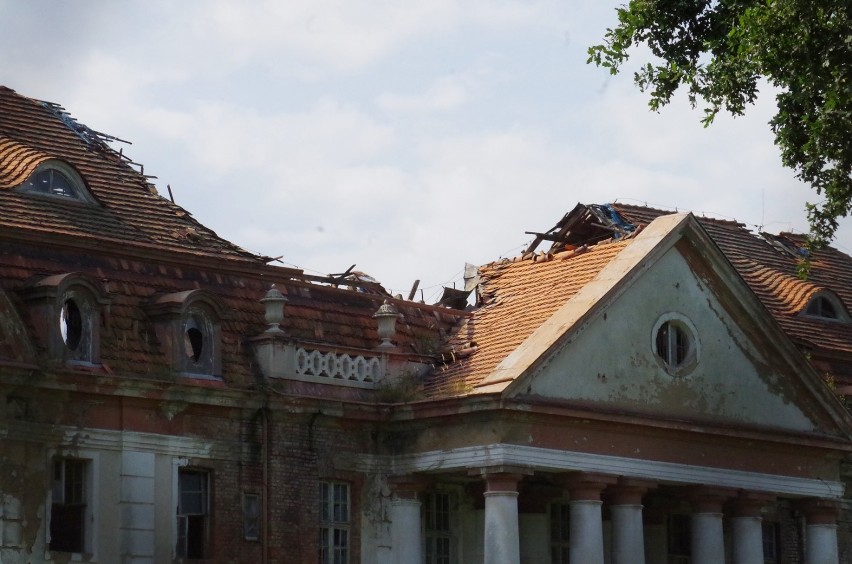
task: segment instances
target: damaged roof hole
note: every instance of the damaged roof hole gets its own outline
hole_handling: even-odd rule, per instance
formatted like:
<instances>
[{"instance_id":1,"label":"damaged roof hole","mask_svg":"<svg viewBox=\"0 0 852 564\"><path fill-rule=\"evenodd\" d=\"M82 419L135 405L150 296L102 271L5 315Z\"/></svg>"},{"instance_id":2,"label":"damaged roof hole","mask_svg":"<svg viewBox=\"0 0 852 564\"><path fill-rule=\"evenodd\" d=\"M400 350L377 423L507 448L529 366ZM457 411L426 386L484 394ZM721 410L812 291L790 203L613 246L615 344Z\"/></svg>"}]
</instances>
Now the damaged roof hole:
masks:
<instances>
[{"instance_id":1,"label":"damaged roof hole","mask_svg":"<svg viewBox=\"0 0 852 564\"><path fill-rule=\"evenodd\" d=\"M82 315L79 308L73 299L67 299L63 305L60 314L60 329L63 341L68 349L72 351L77 349L81 341L83 324L82 319Z\"/></svg>"}]
</instances>

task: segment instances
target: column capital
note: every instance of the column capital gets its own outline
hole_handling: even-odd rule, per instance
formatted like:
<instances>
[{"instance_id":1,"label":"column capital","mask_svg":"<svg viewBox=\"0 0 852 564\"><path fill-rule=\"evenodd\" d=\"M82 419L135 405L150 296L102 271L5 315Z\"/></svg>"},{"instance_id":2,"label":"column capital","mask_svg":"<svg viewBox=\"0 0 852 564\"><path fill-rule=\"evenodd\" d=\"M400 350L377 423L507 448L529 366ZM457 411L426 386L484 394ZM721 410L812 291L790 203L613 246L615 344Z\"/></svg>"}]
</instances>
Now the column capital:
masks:
<instances>
[{"instance_id":1,"label":"column capital","mask_svg":"<svg viewBox=\"0 0 852 564\"><path fill-rule=\"evenodd\" d=\"M737 491L732 489L702 486L695 486L687 489L687 497L693 507L693 513L722 513L722 509L725 502L732 498L737 496Z\"/></svg>"},{"instance_id":2,"label":"column capital","mask_svg":"<svg viewBox=\"0 0 852 564\"><path fill-rule=\"evenodd\" d=\"M434 482L433 478L415 475L397 475L388 477L387 482L393 494L396 499L402 499L417 500L420 493L432 486Z\"/></svg>"},{"instance_id":3,"label":"column capital","mask_svg":"<svg viewBox=\"0 0 852 564\"><path fill-rule=\"evenodd\" d=\"M839 502L833 499L817 498L809 498L798 501L797 506L804 514L808 525L835 525L839 514L840 506Z\"/></svg>"},{"instance_id":4,"label":"column capital","mask_svg":"<svg viewBox=\"0 0 852 564\"><path fill-rule=\"evenodd\" d=\"M532 475L534 471L530 468L520 466L500 465L497 466L493 466L470 469L467 475L474 476L480 476L485 480L486 486L486 493L501 492L518 492L518 483L526 476Z\"/></svg>"},{"instance_id":5,"label":"column capital","mask_svg":"<svg viewBox=\"0 0 852 564\"><path fill-rule=\"evenodd\" d=\"M656 482L647 480L620 477L616 484L610 485L606 488L605 493L607 498L612 505L641 505L643 496L647 491L656 487Z\"/></svg>"},{"instance_id":6,"label":"column capital","mask_svg":"<svg viewBox=\"0 0 852 564\"><path fill-rule=\"evenodd\" d=\"M560 475L555 477L555 482L569 491L571 501L600 501L600 497L602 490L606 487L617 483L618 479L616 476L596 473L574 472Z\"/></svg>"},{"instance_id":7,"label":"column capital","mask_svg":"<svg viewBox=\"0 0 852 564\"><path fill-rule=\"evenodd\" d=\"M775 501L776 496L768 493L741 490L736 498L729 500L728 505L732 511L733 517L761 517L761 510L767 505Z\"/></svg>"}]
</instances>

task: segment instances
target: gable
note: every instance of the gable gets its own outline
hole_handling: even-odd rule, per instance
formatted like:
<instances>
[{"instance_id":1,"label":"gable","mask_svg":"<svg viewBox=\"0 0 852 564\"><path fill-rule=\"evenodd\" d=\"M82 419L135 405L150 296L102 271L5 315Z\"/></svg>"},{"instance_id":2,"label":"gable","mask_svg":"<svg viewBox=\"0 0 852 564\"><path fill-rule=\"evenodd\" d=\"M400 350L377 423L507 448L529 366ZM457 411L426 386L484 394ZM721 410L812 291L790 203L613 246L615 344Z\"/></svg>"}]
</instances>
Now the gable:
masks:
<instances>
[{"instance_id":1,"label":"gable","mask_svg":"<svg viewBox=\"0 0 852 564\"><path fill-rule=\"evenodd\" d=\"M673 247L611 304L602 309L595 319L529 379L525 393L600 405L608 408L681 419L703 418L741 424L750 424L810 432L818 429L817 419L796 402L803 391L787 368L768 357L771 345L753 342L740 327L736 316L725 307L707 284L698 277L678 250ZM658 354L656 327L667 318L686 321L697 359L681 374L671 374Z\"/></svg>"},{"instance_id":2,"label":"gable","mask_svg":"<svg viewBox=\"0 0 852 564\"><path fill-rule=\"evenodd\" d=\"M500 375L515 373L504 392L511 396L534 396L565 401L595 409L632 413L643 416L831 435L843 434L850 418L778 326L691 216L680 216L649 228L588 286L587 291L578 293L504 361L491 376L494 383ZM692 335L695 359L672 371L659 355L658 330L666 320L673 320Z\"/></svg>"}]
</instances>

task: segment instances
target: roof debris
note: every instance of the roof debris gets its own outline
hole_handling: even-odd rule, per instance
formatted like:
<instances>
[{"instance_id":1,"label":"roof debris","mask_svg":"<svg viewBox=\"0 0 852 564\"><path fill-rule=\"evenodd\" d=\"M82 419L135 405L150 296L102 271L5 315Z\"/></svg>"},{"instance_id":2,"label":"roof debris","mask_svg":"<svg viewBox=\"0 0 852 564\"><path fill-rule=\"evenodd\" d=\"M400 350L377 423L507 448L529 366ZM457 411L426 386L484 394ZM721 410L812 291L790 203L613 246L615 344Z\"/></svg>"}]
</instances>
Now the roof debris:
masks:
<instances>
[{"instance_id":1,"label":"roof debris","mask_svg":"<svg viewBox=\"0 0 852 564\"><path fill-rule=\"evenodd\" d=\"M552 228L545 233L525 232L537 236L523 254L525 258L533 253L543 241L552 241L550 253L568 250L578 246L594 243L603 240L613 239L617 240L630 235L635 231L636 227L621 216L612 204L578 204L573 210L565 214L561 220Z\"/></svg>"}]
</instances>

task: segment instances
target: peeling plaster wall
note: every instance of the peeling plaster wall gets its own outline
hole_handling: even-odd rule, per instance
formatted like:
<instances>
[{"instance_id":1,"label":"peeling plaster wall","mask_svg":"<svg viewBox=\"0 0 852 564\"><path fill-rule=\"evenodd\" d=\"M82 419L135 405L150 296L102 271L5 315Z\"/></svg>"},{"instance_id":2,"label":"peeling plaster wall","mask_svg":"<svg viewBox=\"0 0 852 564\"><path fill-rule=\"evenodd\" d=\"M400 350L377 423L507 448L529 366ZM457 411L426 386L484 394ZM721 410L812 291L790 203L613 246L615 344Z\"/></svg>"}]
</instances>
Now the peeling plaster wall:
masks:
<instances>
[{"instance_id":1,"label":"peeling plaster wall","mask_svg":"<svg viewBox=\"0 0 852 564\"><path fill-rule=\"evenodd\" d=\"M164 453L126 449L125 444L150 444L154 438L151 434L123 431L89 430L82 433L55 426L53 443L4 439L0 463L0 563L9 564L80 561L70 554L46 551L52 461L55 454L87 460L87 500L92 517L86 519L88 552L81 561L108 563L129 562L140 564L171 561L173 556L176 495L173 477L178 460L185 460L179 453L192 454L211 449L209 442L184 438L161 441ZM38 424L34 424L33 438L45 438ZM101 448L90 448L96 442Z\"/></svg>"},{"instance_id":2,"label":"peeling plaster wall","mask_svg":"<svg viewBox=\"0 0 852 564\"><path fill-rule=\"evenodd\" d=\"M798 431L815 431L817 425L796 404L796 386L737 327L742 320L733 319L705 283L695 275L677 249L673 248L608 307L535 373L522 393L589 402L645 413L664 413L666 417L711 418L717 421L762 425ZM687 317L697 330L700 350L698 363L690 373L672 377L663 367L653 348L653 329L659 318L670 311Z\"/></svg>"}]
</instances>

